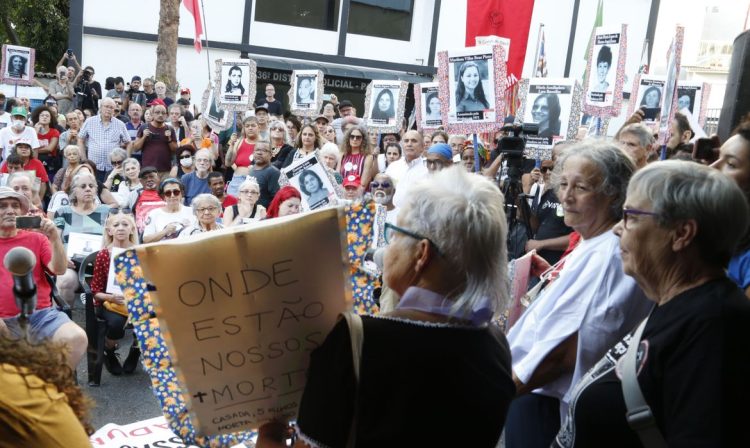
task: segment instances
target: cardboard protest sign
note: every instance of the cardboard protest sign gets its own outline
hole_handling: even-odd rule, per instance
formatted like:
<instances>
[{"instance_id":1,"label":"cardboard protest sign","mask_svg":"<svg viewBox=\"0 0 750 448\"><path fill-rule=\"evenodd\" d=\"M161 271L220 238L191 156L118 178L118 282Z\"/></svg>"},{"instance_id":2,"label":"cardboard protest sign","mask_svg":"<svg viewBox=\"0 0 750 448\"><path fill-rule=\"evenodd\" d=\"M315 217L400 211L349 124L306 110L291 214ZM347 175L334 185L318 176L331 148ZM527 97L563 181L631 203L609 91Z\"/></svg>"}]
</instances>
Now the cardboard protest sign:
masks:
<instances>
[{"instance_id":1,"label":"cardboard protest sign","mask_svg":"<svg viewBox=\"0 0 750 448\"><path fill-rule=\"evenodd\" d=\"M244 227L204 233L185 239L139 246L136 250L144 276L155 288L150 293L161 329L164 335L196 433L209 436L253 429L272 419L285 420L296 416L305 381L305 374L310 352L321 344L339 315L351 301L351 289L346 254L345 221L342 209L329 208L305 214L265 221L249 229Z\"/></svg>"}]
</instances>

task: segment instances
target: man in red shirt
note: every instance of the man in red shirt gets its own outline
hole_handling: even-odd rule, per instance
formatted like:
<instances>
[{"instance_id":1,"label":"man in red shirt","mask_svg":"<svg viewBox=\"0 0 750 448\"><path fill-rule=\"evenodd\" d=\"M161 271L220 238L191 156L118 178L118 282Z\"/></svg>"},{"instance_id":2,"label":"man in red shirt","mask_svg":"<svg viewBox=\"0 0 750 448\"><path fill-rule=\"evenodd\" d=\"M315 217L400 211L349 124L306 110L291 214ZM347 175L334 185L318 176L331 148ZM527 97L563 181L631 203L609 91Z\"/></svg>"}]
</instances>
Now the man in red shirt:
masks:
<instances>
[{"instance_id":1,"label":"man in red shirt","mask_svg":"<svg viewBox=\"0 0 750 448\"><path fill-rule=\"evenodd\" d=\"M222 204L222 212L220 216L223 216L223 212L226 208L237 204L238 200L235 196L226 194L225 189L226 184L222 172L209 172L207 181L212 194L217 197Z\"/></svg>"},{"instance_id":2,"label":"man in red shirt","mask_svg":"<svg viewBox=\"0 0 750 448\"><path fill-rule=\"evenodd\" d=\"M46 271L52 274L61 275L65 273L67 268L67 259L62 240L53 222L43 217L39 229L30 231L16 229L16 217L25 216L29 209L29 201L25 196L7 187L0 187L0 258L4 259L7 252L16 247L25 247L33 252L37 261L33 271L33 278L37 288L37 302L35 310L29 318L28 335L33 342L48 339L65 344L69 348L68 364L74 369L87 349L87 339L84 330L69 319L67 315L56 308L52 303L50 292L51 287L44 273ZM2 264L0 268L0 335L18 337L24 336L17 317L20 311L17 307L13 290L13 276Z\"/></svg>"}]
</instances>

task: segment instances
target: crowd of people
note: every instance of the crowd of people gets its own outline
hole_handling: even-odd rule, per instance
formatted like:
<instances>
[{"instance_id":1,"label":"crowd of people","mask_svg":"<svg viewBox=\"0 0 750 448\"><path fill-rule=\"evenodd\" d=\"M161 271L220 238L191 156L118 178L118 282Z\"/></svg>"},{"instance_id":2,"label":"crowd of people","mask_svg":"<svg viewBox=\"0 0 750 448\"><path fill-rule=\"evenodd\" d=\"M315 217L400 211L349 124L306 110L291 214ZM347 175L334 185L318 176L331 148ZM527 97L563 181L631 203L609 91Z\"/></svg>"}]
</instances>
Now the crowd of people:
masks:
<instances>
[{"instance_id":1,"label":"crowd of people","mask_svg":"<svg viewBox=\"0 0 750 448\"><path fill-rule=\"evenodd\" d=\"M299 444L322 446L446 445L495 447L503 436L506 447L638 446L645 428L670 445L741 446L750 444L742 425L747 392L750 302L750 121L743 122L723 145L698 158L692 148L693 132L684 116L675 115L665 153L673 160L660 161L653 129L642 123L644 110L637 110L613 139L587 138L556 143L550 160L540 160L522 179L523 194L508 204L501 191L509 173L502 152L505 130L481 137L478 149L470 136L406 129L385 135L367 127L352 102L332 95L317 117L298 117L285 113L272 84L265 85L265 95L227 131L214 132L191 101L191 90L183 87L173 99L162 82L134 75L126 89L123 77L109 78L104 87L94 80L94 70L65 55L43 105L31 110L29 99L0 96L0 142L3 158L0 170L0 257L18 245L31 249L39 261L33 271L39 301L27 327L31 341L49 340L67 348L67 368L74 369L87 349L86 333L54 305L53 294L72 307L82 290L78 275L92 235L100 237L91 285L98 316L106 322L105 367L113 376L134 372L141 354L134 344L123 363L117 350L128 320L122 293L109 289L111 258L126 248L306 212L312 204L336 205L373 200L384 220L373 228L373 248L385 248L379 316L364 316L365 349L359 360L351 350L349 326L341 320L313 355L295 429ZM503 332L499 323L511 304L508 282L509 262L529 252L534 268L523 315ZM7 338L22 335L10 272L2 270L0 290L0 334ZM281 171L314 154L336 191L329 191L318 173L305 169L296 189ZM257 446L282 446L290 429L281 422L262 427ZM44 369L9 369L1 361L0 378L35 375L56 384ZM635 423L629 420L634 384L649 413ZM17 217L38 216L38 224L20 227ZM515 209L513 227L509 228L506 213ZM467 90L474 67L466 66ZM466 103L469 90L456 98Z\"/></svg>"}]
</instances>

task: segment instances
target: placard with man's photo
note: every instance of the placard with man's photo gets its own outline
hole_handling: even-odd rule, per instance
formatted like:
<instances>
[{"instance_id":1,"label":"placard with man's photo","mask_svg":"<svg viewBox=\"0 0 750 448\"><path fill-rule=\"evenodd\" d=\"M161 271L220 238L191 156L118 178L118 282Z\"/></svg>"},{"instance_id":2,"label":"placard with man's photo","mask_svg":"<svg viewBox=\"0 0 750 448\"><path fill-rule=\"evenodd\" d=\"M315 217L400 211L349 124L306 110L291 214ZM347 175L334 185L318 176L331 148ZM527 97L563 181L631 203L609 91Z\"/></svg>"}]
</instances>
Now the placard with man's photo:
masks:
<instances>
[{"instance_id":1,"label":"placard with man's photo","mask_svg":"<svg viewBox=\"0 0 750 448\"><path fill-rule=\"evenodd\" d=\"M318 115L323 104L324 76L321 70L293 70L291 78L291 86L288 95L291 113L298 116L312 117Z\"/></svg>"},{"instance_id":2,"label":"placard with man's photo","mask_svg":"<svg viewBox=\"0 0 750 448\"><path fill-rule=\"evenodd\" d=\"M677 94L677 110L682 111L686 109L697 119L701 126L705 126L706 112L707 105L710 88L710 84L694 81L678 81Z\"/></svg>"},{"instance_id":3,"label":"placard with man's photo","mask_svg":"<svg viewBox=\"0 0 750 448\"><path fill-rule=\"evenodd\" d=\"M256 93L256 61L249 59L216 59L216 73L217 83L215 87L215 94L218 99L217 105L223 109L229 111L242 111L251 109Z\"/></svg>"},{"instance_id":4,"label":"placard with man's photo","mask_svg":"<svg viewBox=\"0 0 750 448\"><path fill-rule=\"evenodd\" d=\"M313 210L336 204L338 198L335 186L336 183L335 178L324 166L314 153L310 155L297 161L289 166L281 170L282 176L287 181L283 184L290 184L301 192L303 210Z\"/></svg>"},{"instance_id":5,"label":"placard with man's photo","mask_svg":"<svg viewBox=\"0 0 750 448\"><path fill-rule=\"evenodd\" d=\"M626 61L626 33L627 25L622 25L618 27L597 27L591 41L587 71L588 76L584 100L584 109L587 113L601 117L609 117L619 115L621 107L623 83L624 76L617 75L624 73Z\"/></svg>"},{"instance_id":6,"label":"placard with man's photo","mask_svg":"<svg viewBox=\"0 0 750 448\"><path fill-rule=\"evenodd\" d=\"M523 124L535 124L539 127L537 135L527 135L527 147L544 148L551 148L556 141L573 138L576 134L580 117L580 109L572 106L581 100L582 89L579 83L569 78L533 78L528 80L524 80L520 89L521 105L518 115L523 117Z\"/></svg>"},{"instance_id":7,"label":"placard with man's photo","mask_svg":"<svg viewBox=\"0 0 750 448\"><path fill-rule=\"evenodd\" d=\"M404 115L405 100L408 83L404 81L394 80L374 80L368 85L365 100L365 121L368 127L376 129L381 132L399 132L401 128L401 119Z\"/></svg>"},{"instance_id":8,"label":"placard with man's photo","mask_svg":"<svg viewBox=\"0 0 750 448\"><path fill-rule=\"evenodd\" d=\"M27 47L5 44L2 47L1 75L2 74L0 81L11 84L24 85L33 85L35 56L35 49Z\"/></svg>"}]
</instances>

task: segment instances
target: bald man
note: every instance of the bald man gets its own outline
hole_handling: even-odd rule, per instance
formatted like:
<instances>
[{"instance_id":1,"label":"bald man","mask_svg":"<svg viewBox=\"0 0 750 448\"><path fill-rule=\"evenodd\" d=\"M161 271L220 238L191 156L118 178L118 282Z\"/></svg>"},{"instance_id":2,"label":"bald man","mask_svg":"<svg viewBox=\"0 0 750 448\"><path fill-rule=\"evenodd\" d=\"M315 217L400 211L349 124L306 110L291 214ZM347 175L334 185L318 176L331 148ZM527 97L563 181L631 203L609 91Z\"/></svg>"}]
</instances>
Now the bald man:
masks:
<instances>
[{"instance_id":1,"label":"bald man","mask_svg":"<svg viewBox=\"0 0 750 448\"><path fill-rule=\"evenodd\" d=\"M97 170L96 174L97 180L103 182L112 168L109 156L112 149L119 147L124 148L131 141L125 125L122 121L114 119L115 103L112 98L104 98L101 102L99 115L88 118L78 134L79 140L84 146L84 152L87 158L95 163Z\"/></svg>"},{"instance_id":2,"label":"bald man","mask_svg":"<svg viewBox=\"0 0 750 448\"><path fill-rule=\"evenodd\" d=\"M411 186L428 175L428 172L423 155L424 151L423 135L419 131L414 130L406 132L401 140L403 152L403 157L399 160L390 164L386 172L389 176L397 182L397 187L393 202L396 207L401 207L405 202L410 190Z\"/></svg>"}]
</instances>

